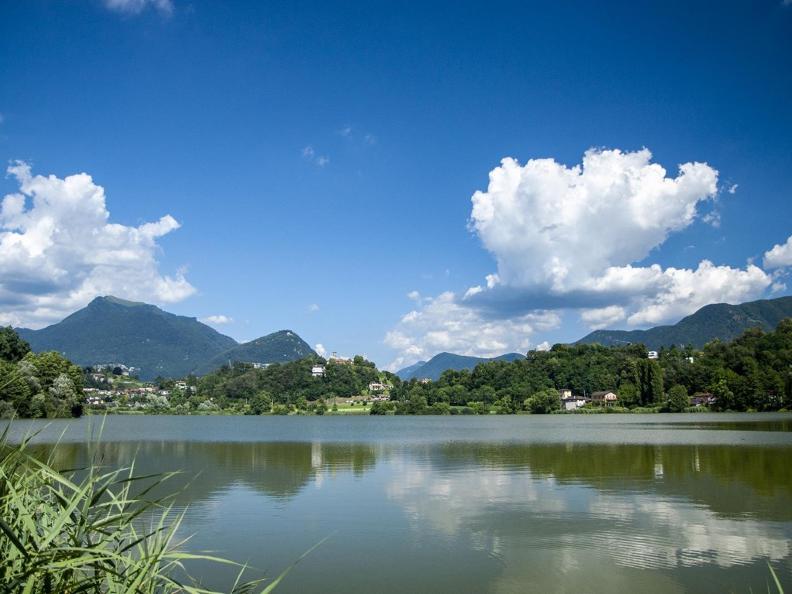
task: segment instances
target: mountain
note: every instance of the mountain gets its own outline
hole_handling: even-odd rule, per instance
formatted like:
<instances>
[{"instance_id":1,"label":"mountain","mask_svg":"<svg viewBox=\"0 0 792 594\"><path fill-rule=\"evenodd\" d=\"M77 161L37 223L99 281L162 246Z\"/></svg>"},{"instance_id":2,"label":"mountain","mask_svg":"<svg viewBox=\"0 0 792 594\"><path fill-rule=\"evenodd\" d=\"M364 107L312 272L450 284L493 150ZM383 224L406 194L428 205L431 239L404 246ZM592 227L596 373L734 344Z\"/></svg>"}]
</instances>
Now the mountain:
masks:
<instances>
[{"instance_id":1,"label":"mountain","mask_svg":"<svg viewBox=\"0 0 792 594\"><path fill-rule=\"evenodd\" d=\"M450 369L457 370L472 369L478 364L496 360L511 361L524 358L524 355L516 353L509 353L493 358L486 358L466 356L443 352L431 358L428 362L422 363L417 363L401 370L396 373L401 379L406 380L413 378L425 378L438 380L443 371Z\"/></svg>"},{"instance_id":2,"label":"mountain","mask_svg":"<svg viewBox=\"0 0 792 594\"><path fill-rule=\"evenodd\" d=\"M295 333L289 330L282 330L248 342L237 345L213 357L201 365L195 368L194 372L200 375L213 371L230 362L272 363L292 361L316 354L314 350L302 339Z\"/></svg>"},{"instance_id":3,"label":"mountain","mask_svg":"<svg viewBox=\"0 0 792 594\"><path fill-rule=\"evenodd\" d=\"M734 305L724 303L707 305L673 325L655 327L650 329L626 331L618 330L597 330L580 339L576 344L589 344L598 343L606 346L621 345L628 343L642 343L651 349L658 349L663 346L677 345L681 346L690 344L695 347L701 347L708 342L715 339L726 341L732 340L749 328L758 327L766 331L774 329L782 319L792 317L792 295L775 299L757 301Z\"/></svg>"},{"instance_id":4,"label":"mountain","mask_svg":"<svg viewBox=\"0 0 792 594\"><path fill-rule=\"evenodd\" d=\"M157 376L180 377L187 374L216 355L237 345L235 340L218 332L193 318L168 313L153 305L128 301L108 296L95 298L90 304L55 324L39 330L17 329L18 334L29 342L34 351L58 351L77 364L86 365L109 363L120 363L138 368L141 379L152 379Z\"/></svg>"},{"instance_id":5,"label":"mountain","mask_svg":"<svg viewBox=\"0 0 792 594\"><path fill-rule=\"evenodd\" d=\"M427 361L421 360L396 372L397 376L404 380L409 379L415 377L415 373L424 365L428 362Z\"/></svg>"}]
</instances>

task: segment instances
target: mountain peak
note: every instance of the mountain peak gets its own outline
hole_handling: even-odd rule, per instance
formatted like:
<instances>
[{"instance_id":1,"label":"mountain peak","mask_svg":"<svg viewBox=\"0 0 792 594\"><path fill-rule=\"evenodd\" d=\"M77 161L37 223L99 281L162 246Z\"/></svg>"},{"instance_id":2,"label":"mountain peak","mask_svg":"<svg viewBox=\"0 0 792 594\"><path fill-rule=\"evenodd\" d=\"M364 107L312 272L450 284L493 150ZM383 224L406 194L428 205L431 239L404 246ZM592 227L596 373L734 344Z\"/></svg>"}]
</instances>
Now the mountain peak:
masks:
<instances>
[{"instance_id":1,"label":"mountain peak","mask_svg":"<svg viewBox=\"0 0 792 594\"><path fill-rule=\"evenodd\" d=\"M105 296L99 296L92 300L89 305L100 304L111 304L126 307L137 307L150 305L143 302L137 302L124 299L110 295Z\"/></svg>"},{"instance_id":2,"label":"mountain peak","mask_svg":"<svg viewBox=\"0 0 792 594\"><path fill-rule=\"evenodd\" d=\"M55 351L63 353L74 362L80 365L119 363L138 368L142 379L152 379L159 375L167 377L182 377L218 354L236 346L236 341L199 322L193 318L172 314L153 305L121 299L113 296L96 297L87 307L68 316L60 322L37 331L25 330L20 333L36 352Z\"/></svg>"}]
</instances>

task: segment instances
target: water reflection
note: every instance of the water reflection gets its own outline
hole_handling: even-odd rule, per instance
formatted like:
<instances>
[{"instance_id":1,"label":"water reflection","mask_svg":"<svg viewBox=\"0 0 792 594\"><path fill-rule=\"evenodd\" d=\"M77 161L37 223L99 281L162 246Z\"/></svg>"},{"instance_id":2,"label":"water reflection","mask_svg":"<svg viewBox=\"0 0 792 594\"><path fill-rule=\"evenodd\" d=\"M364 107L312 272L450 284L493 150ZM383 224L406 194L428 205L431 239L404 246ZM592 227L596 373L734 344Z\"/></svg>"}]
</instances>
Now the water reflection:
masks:
<instances>
[{"instance_id":1,"label":"water reflection","mask_svg":"<svg viewBox=\"0 0 792 594\"><path fill-rule=\"evenodd\" d=\"M422 419L357 420L319 425L312 421L277 426L277 441L230 441L231 433L215 433L207 443L202 430L185 439L135 441L129 438L101 443L95 453L107 466L126 466L134 459L140 474L181 469L179 505L189 504L184 530L195 535L191 545L278 572L328 534L333 537L278 589L283 592L590 592L609 591L678 592L766 591L769 560L787 585L792 584L792 435L781 431L740 430L741 422L721 432L676 431L663 419L644 428L630 418L618 432L619 420L577 422L578 436L558 420L466 420L428 420L437 431L428 436ZM56 462L63 468L84 465L91 455L84 443L64 443L55 449ZM233 578L233 570L206 572L206 585L223 589ZM490 432L491 439L473 440L461 430L466 422L477 436ZM379 440L374 434L383 426L390 437ZM404 439L391 438L401 427Z\"/></svg>"},{"instance_id":2,"label":"water reflection","mask_svg":"<svg viewBox=\"0 0 792 594\"><path fill-rule=\"evenodd\" d=\"M175 442L129 442L103 442L90 447L85 444L69 443L61 444L54 449L46 445L35 446L34 450L51 455L56 466L63 469L85 467L91 458L108 467L122 467L135 463L136 474L145 475L180 470L179 475L169 482L169 488L183 491L178 501L198 502L211 497L213 493L234 484L244 484L255 490L272 497L287 498L296 496L304 487L323 473L351 472L354 476L360 476L376 464L375 446L364 444L286 442L266 443L200 442L185 441Z\"/></svg>"}]
</instances>

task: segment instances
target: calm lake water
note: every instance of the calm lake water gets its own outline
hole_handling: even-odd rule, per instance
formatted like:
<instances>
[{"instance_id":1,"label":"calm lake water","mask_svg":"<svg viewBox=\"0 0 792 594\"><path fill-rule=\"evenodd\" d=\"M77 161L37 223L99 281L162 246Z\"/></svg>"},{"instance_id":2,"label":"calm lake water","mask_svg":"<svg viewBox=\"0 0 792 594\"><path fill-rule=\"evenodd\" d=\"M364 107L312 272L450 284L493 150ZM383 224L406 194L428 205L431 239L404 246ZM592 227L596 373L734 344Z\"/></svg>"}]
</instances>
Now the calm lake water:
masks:
<instances>
[{"instance_id":1,"label":"calm lake water","mask_svg":"<svg viewBox=\"0 0 792 594\"><path fill-rule=\"evenodd\" d=\"M140 473L182 470L180 505L188 506L184 531L194 535L190 547L240 560L275 576L320 539L331 537L292 571L278 592L400 593L433 592L753 592L767 592L770 562L789 592L792 586L792 414L691 414L685 415L642 415L467 417L230 417L108 416L99 451L107 465L128 465L134 458ZM65 467L78 467L87 457L86 441L102 422L97 418L50 422L36 440L45 444L61 438L57 461ZM195 566L208 585L223 589L233 578L232 573ZM12 430L17 438L43 423L17 421Z\"/></svg>"}]
</instances>

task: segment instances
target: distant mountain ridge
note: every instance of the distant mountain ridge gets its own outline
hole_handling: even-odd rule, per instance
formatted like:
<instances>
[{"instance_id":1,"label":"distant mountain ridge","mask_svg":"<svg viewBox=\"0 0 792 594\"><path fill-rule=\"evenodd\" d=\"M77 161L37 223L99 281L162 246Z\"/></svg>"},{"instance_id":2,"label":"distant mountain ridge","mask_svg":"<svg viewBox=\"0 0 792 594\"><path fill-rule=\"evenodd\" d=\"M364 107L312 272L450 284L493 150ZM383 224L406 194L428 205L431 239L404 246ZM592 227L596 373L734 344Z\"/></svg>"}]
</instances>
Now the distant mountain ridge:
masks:
<instances>
[{"instance_id":1,"label":"distant mountain ridge","mask_svg":"<svg viewBox=\"0 0 792 594\"><path fill-rule=\"evenodd\" d=\"M208 373L226 364L237 362L260 363L266 364L293 361L317 354L302 338L290 330L282 330L257 339L237 345L217 355L193 371L200 375Z\"/></svg>"},{"instance_id":2,"label":"distant mountain ridge","mask_svg":"<svg viewBox=\"0 0 792 594\"><path fill-rule=\"evenodd\" d=\"M645 330L596 330L579 340L575 344L601 344L605 346L623 345L629 343L641 343L654 350L673 345L683 346L688 344L698 348L715 339L730 341L742 334L747 329L757 327L767 331L773 330L781 320L792 317L792 295L768 300L761 300L734 305L724 303L707 305L673 325L659 326Z\"/></svg>"},{"instance_id":3,"label":"distant mountain ridge","mask_svg":"<svg viewBox=\"0 0 792 594\"><path fill-rule=\"evenodd\" d=\"M471 370L477 365L483 363L497 360L512 361L524 358L524 355L517 353L509 353L493 358L488 358L458 355L452 353L444 352L436 355L424 363L420 362L400 370L395 373L403 380L407 380L412 378L437 380L441 376L443 372L449 369L460 370L466 369Z\"/></svg>"},{"instance_id":4,"label":"distant mountain ridge","mask_svg":"<svg viewBox=\"0 0 792 594\"><path fill-rule=\"evenodd\" d=\"M292 360L306 348L313 352L304 341L291 331L281 331L241 345L232 338L222 334L193 317L180 316L165 311L153 305L106 296L96 298L84 308L68 316L60 322L39 330L20 328L16 331L29 343L34 351L58 351L77 364L84 366L97 364L120 363L138 368L141 379L149 380L161 375L165 377L182 377L190 373L213 371L212 365L216 362L218 367L229 360L265 363Z\"/></svg>"}]
</instances>

